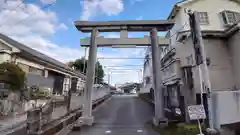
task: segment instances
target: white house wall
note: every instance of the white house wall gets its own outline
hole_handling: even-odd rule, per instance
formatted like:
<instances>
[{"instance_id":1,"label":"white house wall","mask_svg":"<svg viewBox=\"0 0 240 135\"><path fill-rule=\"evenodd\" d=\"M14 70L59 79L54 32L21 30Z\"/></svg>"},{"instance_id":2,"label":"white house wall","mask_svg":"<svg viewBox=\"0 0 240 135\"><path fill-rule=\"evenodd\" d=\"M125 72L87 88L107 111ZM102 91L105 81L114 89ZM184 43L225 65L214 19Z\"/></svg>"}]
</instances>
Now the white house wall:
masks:
<instances>
[{"instance_id":1,"label":"white house wall","mask_svg":"<svg viewBox=\"0 0 240 135\"><path fill-rule=\"evenodd\" d=\"M222 19L219 13L225 10L228 10L238 12L240 13L240 5L235 2L233 2L229 0L199 0L196 2L191 2L188 4L182 4L181 7L178 12L174 19L175 20L175 24L171 30L170 29L171 43L172 46L176 46L176 42L177 32L182 31L190 30L189 23L189 18L187 14L188 13L185 13L184 9L190 9L193 11L204 12L208 12L209 20L209 24L207 25L201 25L201 29L204 30L211 30L220 31L226 29L224 26Z\"/></svg>"},{"instance_id":2,"label":"white house wall","mask_svg":"<svg viewBox=\"0 0 240 135\"><path fill-rule=\"evenodd\" d=\"M44 67L44 66L41 65L34 62L32 62L23 58L17 57L16 62L19 63L17 62L24 64L35 68L42 69L43 71Z\"/></svg>"},{"instance_id":3,"label":"white house wall","mask_svg":"<svg viewBox=\"0 0 240 135\"><path fill-rule=\"evenodd\" d=\"M183 25L184 25L183 23L187 20L182 20L185 18L181 18L184 13L182 9L180 9L179 13L176 15L174 19L175 23L175 24L170 31L170 36L169 34L170 38L171 42L170 40L171 46L173 46L173 48L176 44L175 45L177 36L176 32L177 34L180 30L181 31Z\"/></svg>"},{"instance_id":4,"label":"white house wall","mask_svg":"<svg viewBox=\"0 0 240 135\"><path fill-rule=\"evenodd\" d=\"M201 29L204 30L224 30L225 28L221 17L219 13L225 10L228 10L238 12L240 13L240 5L235 2L233 2L229 0L198 0L197 2L193 2L188 4L183 5L183 8L191 9L193 11L204 12L208 12L209 20L210 24L208 25L201 25ZM182 8L181 15L182 20L189 22L188 21L188 15L182 11L184 10ZM188 24L187 27L184 29L187 30L189 29L189 25Z\"/></svg>"},{"instance_id":5,"label":"white house wall","mask_svg":"<svg viewBox=\"0 0 240 135\"><path fill-rule=\"evenodd\" d=\"M2 42L0 40L0 50L11 50L11 47L10 47L6 45Z\"/></svg>"},{"instance_id":6,"label":"white house wall","mask_svg":"<svg viewBox=\"0 0 240 135\"><path fill-rule=\"evenodd\" d=\"M0 53L0 63L8 61L12 60L11 59L11 55L8 53Z\"/></svg>"}]
</instances>

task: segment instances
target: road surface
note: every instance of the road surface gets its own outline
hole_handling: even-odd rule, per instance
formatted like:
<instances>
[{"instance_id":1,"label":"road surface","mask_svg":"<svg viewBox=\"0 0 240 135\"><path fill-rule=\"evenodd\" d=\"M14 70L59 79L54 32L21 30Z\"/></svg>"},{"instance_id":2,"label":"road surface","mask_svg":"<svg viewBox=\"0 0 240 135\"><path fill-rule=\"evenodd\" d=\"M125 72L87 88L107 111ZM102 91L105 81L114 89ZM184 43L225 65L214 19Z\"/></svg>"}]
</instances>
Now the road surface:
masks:
<instances>
[{"instance_id":1,"label":"road surface","mask_svg":"<svg viewBox=\"0 0 240 135\"><path fill-rule=\"evenodd\" d=\"M95 118L95 124L91 127L85 127L83 128L79 131L73 131L70 135L107 135L105 134L114 135L159 135L159 134L153 131L150 124L147 124L147 122L151 121L152 117L152 111L149 105L140 99L136 96L124 95L120 95L122 96L114 96L108 101L99 106L93 113L93 114Z\"/></svg>"}]
</instances>

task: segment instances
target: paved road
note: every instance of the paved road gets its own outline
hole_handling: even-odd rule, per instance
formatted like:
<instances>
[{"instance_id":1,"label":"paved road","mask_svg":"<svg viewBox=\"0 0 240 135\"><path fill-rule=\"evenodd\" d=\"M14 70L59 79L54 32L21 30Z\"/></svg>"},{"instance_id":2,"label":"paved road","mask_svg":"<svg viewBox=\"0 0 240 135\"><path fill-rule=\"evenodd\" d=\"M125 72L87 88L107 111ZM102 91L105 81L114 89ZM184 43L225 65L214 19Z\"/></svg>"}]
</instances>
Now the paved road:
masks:
<instances>
[{"instance_id":1,"label":"paved road","mask_svg":"<svg viewBox=\"0 0 240 135\"><path fill-rule=\"evenodd\" d=\"M154 132L150 125L146 122L151 121L152 117L152 112L150 106L146 103L140 99L139 99L135 96L113 96L110 100L105 103L101 105L97 109L93 114L95 118L95 124L91 127L85 127L81 129L82 130L77 132L73 132L69 135L104 135L108 134L117 135L158 135L158 133Z\"/></svg>"}]
</instances>

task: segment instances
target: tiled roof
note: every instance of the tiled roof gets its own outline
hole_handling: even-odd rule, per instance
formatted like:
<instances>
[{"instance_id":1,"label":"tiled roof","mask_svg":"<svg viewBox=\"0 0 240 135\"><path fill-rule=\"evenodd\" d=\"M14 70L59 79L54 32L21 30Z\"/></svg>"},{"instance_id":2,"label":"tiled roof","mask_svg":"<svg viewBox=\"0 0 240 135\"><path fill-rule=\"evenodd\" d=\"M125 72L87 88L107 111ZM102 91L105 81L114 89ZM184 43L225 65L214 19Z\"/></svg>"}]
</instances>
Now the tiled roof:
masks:
<instances>
[{"instance_id":1,"label":"tiled roof","mask_svg":"<svg viewBox=\"0 0 240 135\"><path fill-rule=\"evenodd\" d=\"M75 71L69 67L65 64L50 57L31 48L26 46L26 45L23 44L18 42L7 36L0 33L0 39L1 39L13 46L19 49L24 52L36 57L41 60L45 62L49 63L62 68L66 70L68 70L82 77L85 77L85 75L81 73Z\"/></svg>"}]
</instances>

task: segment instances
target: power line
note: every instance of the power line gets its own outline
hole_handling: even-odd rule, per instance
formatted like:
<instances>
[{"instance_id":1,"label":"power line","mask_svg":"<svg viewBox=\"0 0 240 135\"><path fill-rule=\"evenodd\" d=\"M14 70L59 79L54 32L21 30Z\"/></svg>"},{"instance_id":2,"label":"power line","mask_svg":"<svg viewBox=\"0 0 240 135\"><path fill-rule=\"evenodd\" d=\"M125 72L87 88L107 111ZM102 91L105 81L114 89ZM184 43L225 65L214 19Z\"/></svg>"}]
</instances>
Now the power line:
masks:
<instances>
[{"instance_id":1,"label":"power line","mask_svg":"<svg viewBox=\"0 0 240 135\"><path fill-rule=\"evenodd\" d=\"M19 4L15 7L14 8L9 10L10 12L14 11L18 8L19 8L22 3L23 5L23 0L19 3L21 4ZM6 14L5 14L0 18L4 18Z\"/></svg>"},{"instance_id":2,"label":"power line","mask_svg":"<svg viewBox=\"0 0 240 135\"><path fill-rule=\"evenodd\" d=\"M32 16L36 14L38 12L35 12L31 14L25 18L17 22L12 24L13 25L14 25L12 28L12 29L17 25L22 23L27 19ZM55 1L54 1L49 4L47 4L40 8L41 10L42 8L42 10L51 6L55 3L57 2Z\"/></svg>"}]
</instances>

